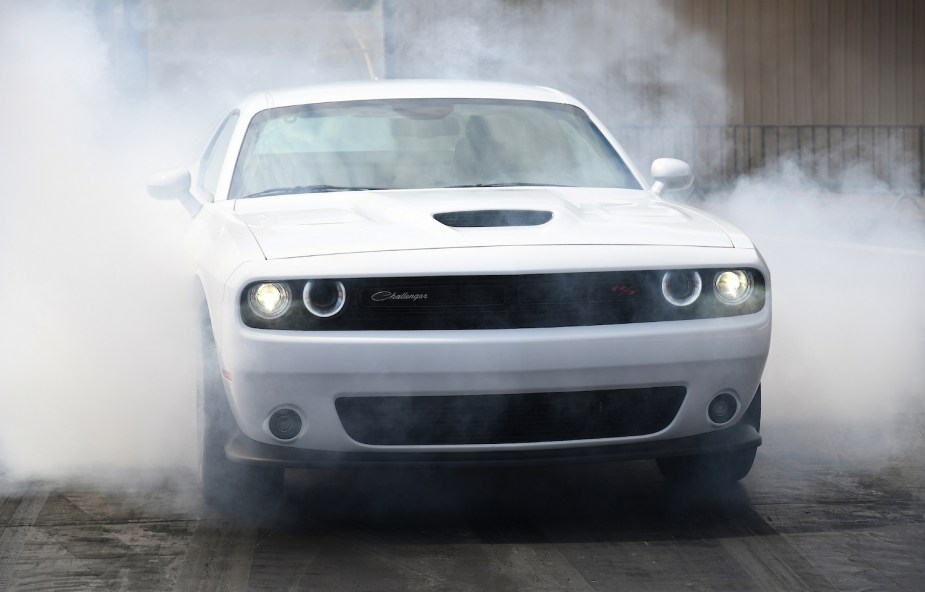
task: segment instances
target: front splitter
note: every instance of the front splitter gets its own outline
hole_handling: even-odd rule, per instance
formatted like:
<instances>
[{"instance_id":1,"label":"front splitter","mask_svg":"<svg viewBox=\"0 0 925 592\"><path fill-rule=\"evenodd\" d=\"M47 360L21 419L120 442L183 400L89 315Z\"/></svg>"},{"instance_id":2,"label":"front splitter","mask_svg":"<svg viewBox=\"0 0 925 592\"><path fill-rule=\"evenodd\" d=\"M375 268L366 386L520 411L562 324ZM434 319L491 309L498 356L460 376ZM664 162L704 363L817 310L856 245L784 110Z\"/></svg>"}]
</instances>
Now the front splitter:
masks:
<instances>
[{"instance_id":1,"label":"front splitter","mask_svg":"<svg viewBox=\"0 0 925 592\"><path fill-rule=\"evenodd\" d=\"M281 466L292 468L473 468L527 466L549 466L563 464L622 461L717 453L759 446L763 440L755 427L747 423L740 423L735 426L704 434L673 439L572 448L485 451L475 452L348 452L313 450L267 444L253 440L239 432L227 443L225 450L227 457L233 462Z\"/></svg>"}]
</instances>

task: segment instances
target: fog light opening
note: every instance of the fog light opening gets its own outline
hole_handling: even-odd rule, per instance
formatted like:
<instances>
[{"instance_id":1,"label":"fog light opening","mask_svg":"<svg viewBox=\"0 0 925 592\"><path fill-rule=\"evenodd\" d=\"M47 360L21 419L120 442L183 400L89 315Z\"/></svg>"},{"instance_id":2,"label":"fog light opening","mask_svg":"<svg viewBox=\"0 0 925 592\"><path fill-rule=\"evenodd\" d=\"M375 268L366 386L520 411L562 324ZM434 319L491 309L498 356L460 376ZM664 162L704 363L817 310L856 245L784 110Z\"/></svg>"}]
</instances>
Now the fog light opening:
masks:
<instances>
[{"instance_id":1,"label":"fog light opening","mask_svg":"<svg viewBox=\"0 0 925 592\"><path fill-rule=\"evenodd\" d=\"M284 408L276 411L272 413L269 419L268 429L273 436L278 439L284 441L288 441L294 439L301 433L303 423L299 414L292 409Z\"/></svg>"},{"instance_id":2,"label":"fog light opening","mask_svg":"<svg viewBox=\"0 0 925 592\"><path fill-rule=\"evenodd\" d=\"M721 393L713 398L708 407L708 416L711 422L718 425L722 425L731 421L736 414L738 409L738 401L731 393Z\"/></svg>"}]
</instances>

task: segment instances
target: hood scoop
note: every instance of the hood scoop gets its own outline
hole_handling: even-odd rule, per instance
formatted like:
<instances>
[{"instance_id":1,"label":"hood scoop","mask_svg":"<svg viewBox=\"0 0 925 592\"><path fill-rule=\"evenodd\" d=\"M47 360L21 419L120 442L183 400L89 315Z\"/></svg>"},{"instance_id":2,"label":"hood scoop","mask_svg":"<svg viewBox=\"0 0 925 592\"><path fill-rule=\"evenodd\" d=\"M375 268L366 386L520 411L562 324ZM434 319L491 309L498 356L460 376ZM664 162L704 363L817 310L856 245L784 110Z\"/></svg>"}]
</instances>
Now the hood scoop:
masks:
<instances>
[{"instance_id":1,"label":"hood scoop","mask_svg":"<svg viewBox=\"0 0 925 592\"><path fill-rule=\"evenodd\" d=\"M433 215L434 219L447 226L457 228L513 227L518 226L537 226L549 222L553 216L552 212L540 210L476 210L472 211L461 211L438 213Z\"/></svg>"}]
</instances>

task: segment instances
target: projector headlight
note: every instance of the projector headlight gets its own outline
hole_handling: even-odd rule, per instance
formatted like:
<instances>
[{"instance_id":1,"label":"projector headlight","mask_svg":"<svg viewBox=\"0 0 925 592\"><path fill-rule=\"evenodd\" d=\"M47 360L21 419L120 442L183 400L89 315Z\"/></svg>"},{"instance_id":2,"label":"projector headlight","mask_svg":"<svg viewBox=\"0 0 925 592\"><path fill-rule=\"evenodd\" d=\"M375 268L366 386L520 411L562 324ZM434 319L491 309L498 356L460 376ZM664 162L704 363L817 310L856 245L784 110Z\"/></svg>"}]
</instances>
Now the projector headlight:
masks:
<instances>
[{"instance_id":1,"label":"projector headlight","mask_svg":"<svg viewBox=\"0 0 925 592\"><path fill-rule=\"evenodd\" d=\"M662 279L662 291L665 298L668 302L676 306L681 307L687 306L695 302L700 295L702 290L702 281L699 272L695 270L678 270L665 272Z\"/></svg>"},{"instance_id":2,"label":"projector headlight","mask_svg":"<svg viewBox=\"0 0 925 592\"><path fill-rule=\"evenodd\" d=\"M326 318L336 315L342 310L346 302L346 288L342 282L331 280L313 280L306 282L303 291L303 303L310 312L317 317Z\"/></svg>"},{"instance_id":3,"label":"projector headlight","mask_svg":"<svg viewBox=\"0 0 925 592\"><path fill-rule=\"evenodd\" d=\"M254 285L248 291L248 302L250 307L255 314L264 319L275 319L280 317L288 310L291 298L289 288L285 283L267 282Z\"/></svg>"},{"instance_id":4,"label":"projector headlight","mask_svg":"<svg viewBox=\"0 0 925 592\"><path fill-rule=\"evenodd\" d=\"M739 304L749 297L753 288L753 282L750 274L741 270L727 270L719 273L715 276L714 289L716 295L721 302L728 304Z\"/></svg>"}]
</instances>

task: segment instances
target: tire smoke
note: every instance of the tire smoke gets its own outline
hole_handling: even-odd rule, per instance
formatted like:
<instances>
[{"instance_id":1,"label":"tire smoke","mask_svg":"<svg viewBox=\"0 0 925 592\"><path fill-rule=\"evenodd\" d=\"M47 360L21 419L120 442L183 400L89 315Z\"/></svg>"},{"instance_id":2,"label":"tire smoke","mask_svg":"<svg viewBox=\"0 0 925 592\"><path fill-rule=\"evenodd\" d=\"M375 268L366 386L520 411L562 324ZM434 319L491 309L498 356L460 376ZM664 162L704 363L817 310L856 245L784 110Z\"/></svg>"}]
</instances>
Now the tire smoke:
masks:
<instances>
[{"instance_id":1,"label":"tire smoke","mask_svg":"<svg viewBox=\"0 0 925 592\"><path fill-rule=\"evenodd\" d=\"M764 377L766 417L769 423L815 423L820 426L866 425L887 430L906 414L923 412L925 382L925 313L919 303L925 287L925 215L910 199L902 199L871 177L865 179L857 170L846 173L833 193L810 180L790 161L779 166L740 181L729 194L712 196L706 206L736 223L753 238L771 267L774 298L774 328L771 353Z\"/></svg>"},{"instance_id":2,"label":"tire smoke","mask_svg":"<svg viewBox=\"0 0 925 592\"><path fill-rule=\"evenodd\" d=\"M0 271L5 279L0 300L5 319L0 351L0 470L19 476L79 475L90 470L189 466L195 461L192 321L189 272L182 250L182 210L146 198L143 180L151 161L172 153L193 157L157 135L156 129L179 140L187 135L168 120L156 121L121 100L104 45L88 13L52 4L0 8L0 76L5 82L3 152L0 171L5 193L0 203Z\"/></svg>"},{"instance_id":3,"label":"tire smoke","mask_svg":"<svg viewBox=\"0 0 925 592\"><path fill-rule=\"evenodd\" d=\"M321 61L281 40L265 55L256 43L223 61L197 45L182 57L208 71L197 93L195 77L157 78L143 98L123 91L109 45L102 38L91 10L63 2L0 4L0 75L6 90L0 101L5 120L0 168L4 192L0 205L0 306L6 321L0 346L0 473L24 477L73 476L106 469L195 467L195 306L182 235L187 214L179 204L154 202L145 195L144 181L153 170L192 163L231 102L257 88L370 77L381 69L370 44L358 43L347 68L325 53ZM925 389L925 306L925 243L922 216L909 208L884 207L893 196L877 191L838 196L821 190L793 167L784 166L740 181L730 193L708 197L702 205L734 221L756 241L773 271L775 329L763 393L767 422L890 422L905 411L922 413ZM728 102L721 54L686 24L673 19L663 3L625 1L582 3L506 3L499 0L478 0L421 30L396 32L407 75L497 79L554 86L579 97L611 126L651 120L666 125L725 121Z\"/></svg>"}]
</instances>

